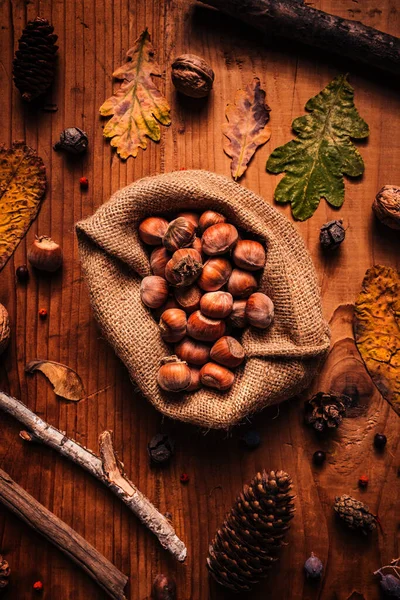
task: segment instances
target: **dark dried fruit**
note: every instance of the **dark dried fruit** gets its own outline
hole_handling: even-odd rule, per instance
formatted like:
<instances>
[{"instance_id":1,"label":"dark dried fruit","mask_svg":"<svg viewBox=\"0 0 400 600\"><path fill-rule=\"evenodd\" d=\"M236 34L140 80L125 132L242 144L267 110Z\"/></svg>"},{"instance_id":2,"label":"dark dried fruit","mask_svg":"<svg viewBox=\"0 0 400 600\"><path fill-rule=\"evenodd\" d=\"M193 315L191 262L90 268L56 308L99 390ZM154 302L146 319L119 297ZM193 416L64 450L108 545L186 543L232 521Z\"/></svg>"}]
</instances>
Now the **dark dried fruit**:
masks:
<instances>
[{"instance_id":1,"label":"dark dried fruit","mask_svg":"<svg viewBox=\"0 0 400 600\"><path fill-rule=\"evenodd\" d=\"M351 402L351 398L342 394L319 392L305 403L305 420L306 424L311 425L319 432L329 429L337 428L341 423Z\"/></svg>"},{"instance_id":2,"label":"dark dried fruit","mask_svg":"<svg viewBox=\"0 0 400 600\"><path fill-rule=\"evenodd\" d=\"M16 276L17 278L20 283L24 283L28 281L29 279L29 271L27 265L22 265L16 268Z\"/></svg>"},{"instance_id":3,"label":"dark dried fruit","mask_svg":"<svg viewBox=\"0 0 400 600\"><path fill-rule=\"evenodd\" d=\"M313 463L318 466L322 465L325 462L326 458L326 453L323 451L319 450L319 451L314 452L313 457Z\"/></svg>"},{"instance_id":4,"label":"dark dried fruit","mask_svg":"<svg viewBox=\"0 0 400 600\"><path fill-rule=\"evenodd\" d=\"M311 551L311 556L307 559L304 565L304 569L306 574L307 579L317 580L321 578L323 574L323 570L324 570L322 561Z\"/></svg>"},{"instance_id":5,"label":"dark dried fruit","mask_svg":"<svg viewBox=\"0 0 400 600\"><path fill-rule=\"evenodd\" d=\"M336 249L344 241L345 237L345 231L342 220L333 220L323 225L320 230L320 243L322 248L330 250Z\"/></svg>"},{"instance_id":6,"label":"dark dried fruit","mask_svg":"<svg viewBox=\"0 0 400 600\"><path fill-rule=\"evenodd\" d=\"M164 434L156 434L150 441L148 445L148 451L150 458L153 463L160 464L164 464L168 462L171 458L174 452L174 442L170 439L168 435Z\"/></svg>"},{"instance_id":7,"label":"dark dried fruit","mask_svg":"<svg viewBox=\"0 0 400 600\"><path fill-rule=\"evenodd\" d=\"M77 155L83 153L87 150L88 144L88 137L86 133L79 128L75 127L70 127L61 132L60 136L60 140L53 146L55 151L62 150L72 154Z\"/></svg>"},{"instance_id":8,"label":"dark dried fruit","mask_svg":"<svg viewBox=\"0 0 400 600\"><path fill-rule=\"evenodd\" d=\"M383 574L380 584L382 591L384 592L385 598L400 599L400 580L392 574L384 575Z\"/></svg>"},{"instance_id":9,"label":"dark dried fruit","mask_svg":"<svg viewBox=\"0 0 400 600\"><path fill-rule=\"evenodd\" d=\"M364 535L376 528L376 517L369 511L369 507L362 502L357 500L346 494L335 498L334 509L338 515L350 529L361 530Z\"/></svg>"},{"instance_id":10,"label":"dark dried fruit","mask_svg":"<svg viewBox=\"0 0 400 600\"><path fill-rule=\"evenodd\" d=\"M252 449L258 448L261 442L261 437L259 433L255 430L248 430L248 431L244 433L240 439L247 448Z\"/></svg>"},{"instance_id":11,"label":"dark dried fruit","mask_svg":"<svg viewBox=\"0 0 400 600\"><path fill-rule=\"evenodd\" d=\"M176 600L176 585L175 581L171 578L163 574L158 574L153 583L151 598L151 600Z\"/></svg>"},{"instance_id":12,"label":"dark dried fruit","mask_svg":"<svg viewBox=\"0 0 400 600\"><path fill-rule=\"evenodd\" d=\"M374 438L374 445L377 449L382 450L383 450L386 445L387 441L387 439L386 435L378 433L377 433Z\"/></svg>"}]
</instances>

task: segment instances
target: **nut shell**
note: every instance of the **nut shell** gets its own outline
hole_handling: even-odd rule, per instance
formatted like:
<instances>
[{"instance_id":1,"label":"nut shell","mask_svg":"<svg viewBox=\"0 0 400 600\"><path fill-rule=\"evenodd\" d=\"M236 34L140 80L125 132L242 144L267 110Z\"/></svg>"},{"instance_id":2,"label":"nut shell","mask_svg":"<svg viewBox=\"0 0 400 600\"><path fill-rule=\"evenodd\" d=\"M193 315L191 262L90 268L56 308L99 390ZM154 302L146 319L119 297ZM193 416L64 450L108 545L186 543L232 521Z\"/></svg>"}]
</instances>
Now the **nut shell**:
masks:
<instances>
[{"instance_id":1,"label":"nut shell","mask_svg":"<svg viewBox=\"0 0 400 600\"><path fill-rule=\"evenodd\" d=\"M205 293L201 298L200 305L201 312L208 317L218 319L224 319L231 313L233 306L233 299L230 293L221 291L214 292Z\"/></svg>"},{"instance_id":2,"label":"nut shell","mask_svg":"<svg viewBox=\"0 0 400 600\"><path fill-rule=\"evenodd\" d=\"M202 295L202 292L199 287L195 284L187 287L178 287L174 289L174 295L179 307L189 314L200 308L200 303Z\"/></svg>"},{"instance_id":3,"label":"nut shell","mask_svg":"<svg viewBox=\"0 0 400 600\"><path fill-rule=\"evenodd\" d=\"M258 286L257 281L252 273L248 271L243 270L239 269L233 269L232 273L227 283L227 289L229 293L231 293L234 298L246 298L256 291Z\"/></svg>"},{"instance_id":4,"label":"nut shell","mask_svg":"<svg viewBox=\"0 0 400 600\"><path fill-rule=\"evenodd\" d=\"M209 227L218 223L226 222L226 217L219 213L211 210L207 210L200 216L199 221L199 228L202 234Z\"/></svg>"},{"instance_id":5,"label":"nut shell","mask_svg":"<svg viewBox=\"0 0 400 600\"><path fill-rule=\"evenodd\" d=\"M238 241L233 251L232 257L235 265L241 269L252 271L255 271L263 268L266 260L266 254L264 248L261 243L251 240L238 240Z\"/></svg>"},{"instance_id":6,"label":"nut shell","mask_svg":"<svg viewBox=\"0 0 400 600\"><path fill-rule=\"evenodd\" d=\"M168 222L166 219L159 217L148 217L141 222L139 226L139 236L142 241L148 245L157 246L161 245L163 237L166 232L168 228Z\"/></svg>"},{"instance_id":7,"label":"nut shell","mask_svg":"<svg viewBox=\"0 0 400 600\"><path fill-rule=\"evenodd\" d=\"M400 230L400 188L396 186L385 185L378 193L372 206L373 211L378 219L385 225L396 230Z\"/></svg>"},{"instance_id":8,"label":"nut shell","mask_svg":"<svg viewBox=\"0 0 400 600\"><path fill-rule=\"evenodd\" d=\"M243 361L245 357L245 353L243 348L239 341L230 336L224 336L217 340L211 349L210 355L212 360L227 367L234 368L239 366Z\"/></svg>"},{"instance_id":9,"label":"nut shell","mask_svg":"<svg viewBox=\"0 0 400 600\"><path fill-rule=\"evenodd\" d=\"M28 260L32 266L39 270L47 272L55 272L61 267L63 258L61 247L49 237L45 236L40 236L33 242L28 252Z\"/></svg>"},{"instance_id":10,"label":"nut shell","mask_svg":"<svg viewBox=\"0 0 400 600\"><path fill-rule=\"evenodd\" d=\"M149 308L159 308L167 301L169 289L167 281L161 277L153 275L154 276L148 276L142 279L140 287L140 294L142 302Z\"/></svg>"},{"instance_id":11,"label":"nut shell","mask_svg":"<svg viewBox=\"0 0 400 600\"><path fill-rule=\"evenodd\" d=\"M175 346L175 354L182 360L190 364L191 365L202 366L210 360L210 347L206 344L196 340L186 337Z\"/></svg>"},{"instance_id":12,"label":"nut shell","mask_svg":"<svg viewBox=\"0 0 400 600\"><path fill-rule=\"evenodd\" d=\"M208 259L203 266L202 273L197 282L197 283L201 289L207 292L216 291L220 289L228 280L232 272L232 268L231 263L227 259L219 257Z\"/></svg>"},{"instance_id":13,"label":"nut shell","mask_svg":"<svg viewBox=\"0 0 400 600\"><path fill-rule=\"evenodd\" d=\"M195 98L201 98L207 96L210 92L212 88L215 76L212 69L205 60L198 56L193 54L183 54L175 59L172 65L171 76L173 84L178 91L187 96Z\"/></svg>"},{"instance_id":14,"label":"nut shell","mask_svg":"<svg viewBox=\"0 0 400 600\"><path fill-rule=\"evenodd\" d=\"M11 331L10 329L9 316L7 311L5 307L0 303L0 356L4 352L10 340Z\"/></svg>"},{"instance_id":15,"label":"nut shell","mask_svg":"<svg viewBox=\"0 0 400 600\"><path fill-rule=\"evenodd\" d=\"M211 319L203 315L199 310L190 315L187 325L187 331L189 336L197 340L207 342L212 342L224 335L226 327L225 322L221 320Z\"/></svg>"},{"instance_id":16,"label":"nut shell","mask_svg":"<svg viewBox=\"0 0 400 600\"><path fill-rule=\"evenodd\" d=\"M257 291L249 297L246 306L246 317L249 324L260 329L267 329L271 324L274 317L274 305L271 299L266 295Z\"/></svg>"},{"instance_id":17,"label":"nut shell","mask_svg":"<svg viewBox=\"0 0 400 600\"><path fill-rule=\"evenodd\" d=\"M229 252L235 245L238 240L238 232L235 226L228 223L218 223L207 228L203 234L201 242L202 242L202 251L209 256L217 256Z\"/></svg>"},{"instance_id":18,"label":"nut shell","mask_svg":"<svg viewBox=\"0 0 400 600\"><path fill-rule=\"evenodd\" d=\"M163 244L168 251L174 252L182 248L191 246L195 238L195 232L196 228L192 221L190 221L183 217L179 217L170 222L167 230L164 235L163 240Z\"/></svg>"},{"instance_id":19,"label":"nut shell","mask_svg":"<svg viewBox=\"0 0 400 600\"><path fill-rule=\"evenodd\" d=\"M166 249L162 246L154 248L150 256L150 264L153 275L156 275L165 278L165 269L166 265L171 258L171 256Z\"/></svg>"},{"instance_id":20,"label":"nut shell","mask_svg":"<svg viewBox=\"0 0 400 600\"><path fill-rule=\"evenodd\" d=\"M212 362L210 362L205 365L201 368L200 375L201 383L206 386L222 391L228 390L232 386L234 382L235 376L230 370L223 366Z\"/></svg>"},{"instance_id":21,"label":"nut shell","mask_svg":"<svg viewBox=\"0 0 400 600\"><path fill-rule=\"evenodd\" d=\"M228 322L234 327L239 328L243 328L247 325L245 310L246 312L246 308L247 300L243 299L244 300L234 300L232 310L228 318Z\"/></svg>"},{"instance_id":22,"label":"nut shell","mask_svg":"<svg viewBox=\"0 0 400 600\"><path fill-rule=\"evenodd\" d=\"M165 276L168 282L169 282L176 287L183 287L191 285L201 274L203 267L201 256L194 248L183 248L176 251L165 267Z\"/></svg>"},{"instance_id":23,"label":"nut shell","mask_svg":"<svg viewBox=\"0 0 400 600\"><path fill-rule=\"evenodd\" d=\"M169 356L161 360L162 364L158 372L157 379L158 384L163 390L171 392L180 392L185 390L190 386L191 380L191 372L186 362L180 361L177 356Z\"/></svg>"},{"instance_id":24,"label":"nut shell","mask_svg":"<svg viewBox=\"0 0 400 600\"><path fill-rule=\"evenodd\" d=\"M161 335L164 341L171 343L179 342L186 335L187 319L186 314L182 309L176 308L172 308L166 310L161 316L159 324Z\"/></svg>"}]
</instances>

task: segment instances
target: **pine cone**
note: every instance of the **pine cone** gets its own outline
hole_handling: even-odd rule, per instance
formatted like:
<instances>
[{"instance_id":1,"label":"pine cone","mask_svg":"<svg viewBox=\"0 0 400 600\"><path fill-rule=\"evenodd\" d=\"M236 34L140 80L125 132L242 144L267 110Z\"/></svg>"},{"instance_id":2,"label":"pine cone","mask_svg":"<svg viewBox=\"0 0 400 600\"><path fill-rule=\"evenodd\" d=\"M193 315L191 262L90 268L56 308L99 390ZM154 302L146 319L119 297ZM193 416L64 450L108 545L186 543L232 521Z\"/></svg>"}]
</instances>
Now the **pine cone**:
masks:
<instances>
[{"instance_id":1,"label":"pine cone","mask_svg":"<svg viewBox=\"0 0 400 600\"><path fill-rule=\"evenodd\" d=\"M9 581L9 577L11 572L8 562L0 555L0 589L4 588L8 585Z\"/></svg>"},{"instance_id":2,"label":"pine cone","mask_svg":"<svg viewBox=\"0 0 400 600\"><path fill-rule=\"evenodd\" d=\"M289 527L288 522L293 518L294 506L292 501L294 497L291 493L291 477L283 471L264 473L258 473L249 485L245 487L227 516L224 523L209 548L208 567L215 580L225 587L236 592L250 590L251 585L257 582L266 575L269 568L277 559L277 554Z\"/></svg>"},{"instance_id":3,"label":"pine cone","mask_svg":"<svg viewBox=\"0 0 400 600\"><path fill-rule=\"evenodd\" d=\"M347 409L351 402L351 398L341 394L318 392L313 398L305 403L305 422L314 427L317 431L321 432L327 429L337 428L345 415Z\"/></svg>"},{"instance_id":4,"label":"pine cone","mask_svg":"<svg viewBox=\"0 0 400 600\"><path fill-rule=\"evenodd\" d=\"M369 511L369 507L362 502L357 500L346 494L335 498L334 509L339 516L349 528L361 530L365 535L376 528L376 517Z\"/></svg>"},{"instance_id":5,"label":"pine cone","mask_svg":"<svg viewBox=\"0 0 400 600\"><path fill-rule=\"evenodd\" d=\"M13 63L13 73L15 85L21 93L23 99L29 102L41 96L49 87L52 83L55 75L56 57L56 53L58 48L55 44L57 37L53 32L55 28L45 19L38 17L33 21L28 22L19 41L19 45Z\"/></svg>"}]
</instances>

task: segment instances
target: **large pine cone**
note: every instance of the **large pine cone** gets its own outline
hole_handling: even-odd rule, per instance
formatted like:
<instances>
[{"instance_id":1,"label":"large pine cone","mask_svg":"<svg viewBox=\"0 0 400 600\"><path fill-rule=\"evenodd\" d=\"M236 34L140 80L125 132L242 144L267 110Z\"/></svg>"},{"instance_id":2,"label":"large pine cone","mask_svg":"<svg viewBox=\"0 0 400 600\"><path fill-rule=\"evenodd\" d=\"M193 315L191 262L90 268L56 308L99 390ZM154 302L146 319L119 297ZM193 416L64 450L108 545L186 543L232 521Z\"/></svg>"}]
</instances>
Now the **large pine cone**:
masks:
<instances>
[{"instance_id":1,"label":"large pine cone","mask_svg":"<svg viewBox=\"0 0 400 600\"><path fill-rule=\"evenodd\" d=\"M58 47L54 44L57 40L57 36L53 33L54 29L45 18L36 17L34 21L28 22L19 41L19 46L13 62L13 73L15 85L21 93L23 99L29 102L41 96L49 87L52 83L55 75L56 59L56 54Z\"/></svg>"},{"instance_id":2,"label":"large pine cone","mask_svg":"<svg viewBox=\"0 0 400 600\"><path fill-rule=\"evenodd\" d=\"M9 581L9 577L11 572L11 570L7 561L0 555L0 589L4 588L8 585Z\"/></svg>"},{"instance_id":3,"label":"large pine cone","mask_svg":"<svg viewBox=\"0 0 400 600\"><path fill-rule=\"evenodd\" d=\"M283 471L264 473L258 473L249 485L244 488L210 546L207 562L210 572L217 582L229 589L237 592L250 590L252 584L256 583L267 574L269 568L277 559L277 554L289 527L288 523L293 517L294 510L291 480L290 476Z\"/></svg>"},{"instance_id":4,"label":"large pine cone","mask_svg":"<svg viewBox=\"0 0 400 600\"><path fill-rule=\"evenodd\" d=\"M343 494L342 496L335 498L334 509L339 516L349 528L360 530L365 535L376 528L376 516L371 513L368 506L362 502L355 499L347 494Z\"/></svg>"},{"instance_id":5,"label":"large pine cone","mask_svg":"<svg viewBox=\"0 0 400 600\"><path fill-rule=\"evenodd\" d=\"M327 429L337 428L341 423L351 402L351 398L341 394L318 392L313 398L305 403L305 422L314 427L317 431L321 432Z\"/></svg>"}]
</instances>

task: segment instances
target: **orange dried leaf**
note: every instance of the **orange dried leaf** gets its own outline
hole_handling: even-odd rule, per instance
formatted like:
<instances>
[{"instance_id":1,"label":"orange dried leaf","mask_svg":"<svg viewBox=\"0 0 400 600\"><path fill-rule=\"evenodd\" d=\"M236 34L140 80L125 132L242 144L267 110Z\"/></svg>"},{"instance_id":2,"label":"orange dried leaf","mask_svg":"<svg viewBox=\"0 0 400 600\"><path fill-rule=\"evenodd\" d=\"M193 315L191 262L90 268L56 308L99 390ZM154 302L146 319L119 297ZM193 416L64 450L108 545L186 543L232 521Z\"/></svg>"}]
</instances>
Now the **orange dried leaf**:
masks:
<instances>
[{"instance_id":1,"label":"orange dried leaf","mask_svg":"<svg viewBox=\"0 0 400 600\"><path fill-rule=\"evenodd\" d=\"M170 117L170 108L168 102L155 85L152 76L161 76L160 69L154 58L154 49L150 41L150 36L147 29L139 36L132 48L127 53L127 62L113 73L113 77L123 81L117 92L102 104L100 108L100 115L105 116L113 115L106 125L103 132L104 136L111 139L111 145L115 147L120 157L126 159L130 156L137 157L139 147L146 150L147 144L147 138L157 142L161 137L160 124L168 126L171 122Z\"/></svg>"},{"instance_id":2,"label":"orange dried leaf","mask_svg":"<svg viewBox=\"0 0 400 600\"><path fill-rule=\"evenodd\" d=\"M33 149L27 146L22 142L14 142L10 148L0 146L0 270L3 268L26 233L31 223L37 216L46 185L46 174L44 165L42 160Z\"/></svg>"},{"instance_id":3,"label":"orange dried leaf","mask_svg":"<svg viewBox=\"0 0 400 600\"><path fill-rule=\"evenodd\" d=\"M52 385L56 394L65 399L73 401L79 401L85 394L84 388L80 377L73 369L63 364L51 361L36 359L27 364L25 368L25 372L32 373L37 370L41 371L45 375Z\"/></svg>"},{"instance_id":4,"label":"orange dried leaf","mask_svg":"<svg viewBox=\"0 0 400 600\"><path fill-rule=\"evenodd\" d=\"M385 399L390 402L396 412L400 415L400 273L395 269L388 267L377 265L368 270L365 276L360 294L356 302L354 318L354 333L359 352L373 381Z\"/></svg>"},{"instance_id":5,"label":"orange dried leaf","mask_svg":"<svg viewBox=\"0 0 400 600\"><path fill-rule=\"evenodd\" d=\"M248 164L258 147L270 140L271 132L266 125L269 120L270 109L265 102L265 91L260 88L260 82L259 78L254 78L252 83L247 86L245 90L237 90L234 104L228 104L225 112L228 123L223 123L222 130L225 137L223 149L231 159L231 176L236 180L242 176Z\"/></svg>"}]
</instances>

